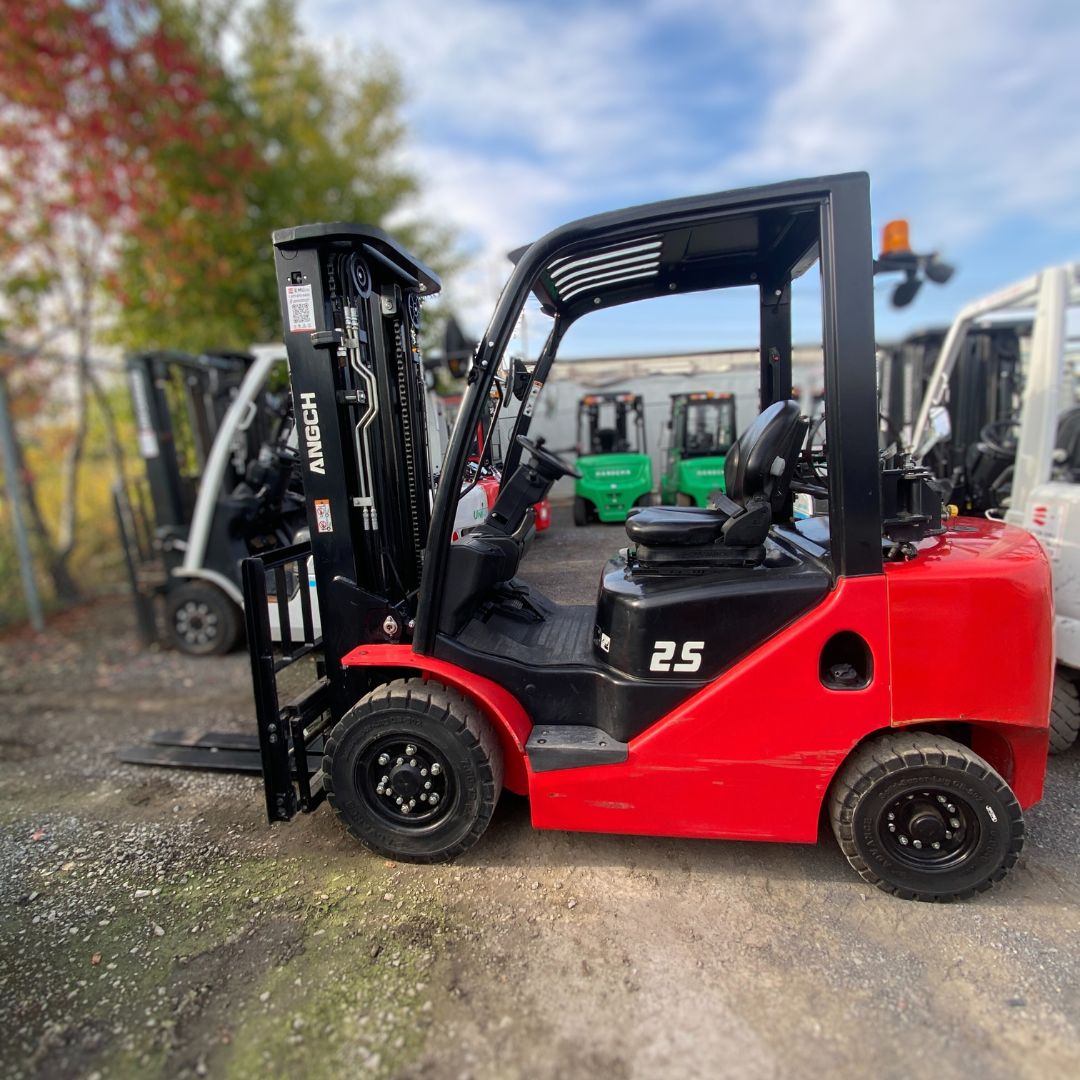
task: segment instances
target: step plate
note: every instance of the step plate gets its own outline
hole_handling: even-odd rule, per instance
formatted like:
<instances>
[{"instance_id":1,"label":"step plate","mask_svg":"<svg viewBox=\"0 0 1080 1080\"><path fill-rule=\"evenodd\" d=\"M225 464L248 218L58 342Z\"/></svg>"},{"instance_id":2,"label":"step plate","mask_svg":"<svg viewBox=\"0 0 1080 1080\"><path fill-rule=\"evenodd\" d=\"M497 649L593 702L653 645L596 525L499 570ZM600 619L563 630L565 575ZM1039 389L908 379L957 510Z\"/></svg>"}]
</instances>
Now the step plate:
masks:
<instances>
[{"instance_id":1,"label":"step plate","mask_svg":"<svg viewBox=\"0 0 1080 1080\"><path fill-rule=\"evenodd\" d=\"M617 764L627 761L628 747L626 743L618 741L600 728L578 725L566 725L560 726L546 725L541 727L534 727L527 742L526 749L531 767L535 773L600 765Z\"/></svg>"}]
</instances>

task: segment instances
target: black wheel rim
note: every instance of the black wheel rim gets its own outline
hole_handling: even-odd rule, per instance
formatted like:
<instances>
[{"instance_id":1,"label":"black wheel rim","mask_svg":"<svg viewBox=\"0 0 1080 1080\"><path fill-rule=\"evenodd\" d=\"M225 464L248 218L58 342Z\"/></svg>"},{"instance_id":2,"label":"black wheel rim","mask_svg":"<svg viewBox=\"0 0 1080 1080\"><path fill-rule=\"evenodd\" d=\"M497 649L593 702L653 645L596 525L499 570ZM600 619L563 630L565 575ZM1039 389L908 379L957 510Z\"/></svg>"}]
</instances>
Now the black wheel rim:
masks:
<instances>
[{"instance_id":1,"label":"black wheel rim","mask_svg":"<svg viewBox=\"0 0 1080 1080\"><path fill-rule=\"evenodd\" d=\"M418 831L431 829L450 815L457 794L452 771L445 756L426 740L415 736L394 733L376 739L357 760L356 773L357 787L370 809L381 819L399 829Z\"/></svg>"},{"instance_id":2,"label":"black wheel rim","mask_svg":"<svg viewBox=\"0 0 1080 1080\"><path fill-rule=\"evenodd\" d=\"M207 602L189 599L178 607L174 616L174 623L178 637L191 647L205 647L212 644L218 633L218 615Z\"/></svg>"},{"instance_id":3,"label":"black wheel rim","mask_svg":"<svg viewBox=\"0 0 1080 1080\"><path fill-rule=\"evenodd\" d=\"M935 788L920 785L906 790L884 807L878 819L877 830L883 848L899 863L922 872L932 872L952 870L963 864L979 847L982 831L978 814L968 801L947 788Z\"/></svg>"}]
</instances>

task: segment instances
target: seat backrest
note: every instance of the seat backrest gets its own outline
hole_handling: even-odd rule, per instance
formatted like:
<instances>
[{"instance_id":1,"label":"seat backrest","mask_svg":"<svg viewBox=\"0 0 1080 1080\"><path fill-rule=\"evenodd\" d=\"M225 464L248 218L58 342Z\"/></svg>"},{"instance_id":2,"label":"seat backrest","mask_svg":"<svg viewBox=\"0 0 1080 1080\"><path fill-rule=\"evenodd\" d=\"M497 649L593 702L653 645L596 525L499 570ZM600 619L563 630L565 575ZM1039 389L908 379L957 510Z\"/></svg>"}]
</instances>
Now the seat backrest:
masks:
<instances>
[{"instance_id":1,"label":"seat backrest","mask_svg":"<svg viewBox=\"0 0 1080 1080\"><path fill-rule=\"evenodd\" d=\"M616 450L617 434L616 429L604 428L596 431L594 439L594 444L596 448L596 452L603 453L611 453Z\"/></svg>"},{"instance_id":2,"label":"seat backrest","mask_svg":"<svg viewBox=\"0 0 1080 1080\"><path fill-rule=\"evenodd\" d=\"M770 504L774 513L782 512L789 490L791 477L807 426L807 421L801 416L798 401L788 400L774 403L761 412L730 448L724 465L726 496L743 505L754 496L763 496Z\"/></svg>"}]
</instances>

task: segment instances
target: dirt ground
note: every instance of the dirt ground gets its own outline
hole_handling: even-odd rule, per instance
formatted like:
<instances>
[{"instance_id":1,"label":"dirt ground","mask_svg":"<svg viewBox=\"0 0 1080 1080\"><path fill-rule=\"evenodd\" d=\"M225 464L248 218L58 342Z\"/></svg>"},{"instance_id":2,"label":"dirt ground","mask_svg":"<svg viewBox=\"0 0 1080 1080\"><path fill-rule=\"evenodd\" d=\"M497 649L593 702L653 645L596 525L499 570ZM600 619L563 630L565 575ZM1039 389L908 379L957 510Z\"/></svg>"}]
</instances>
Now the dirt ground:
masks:
<instances>
[{"instance_id":1,"label":"dirt ground","mask_svg":"<svg viewBox=\"0 0 1080 1080\"><path fill-rule=\"evenodd\" d=\"M1051 761L1045 800L1028 815L1029 839L1020 864L1003 884L973 902L943 907L899 902L860 882L828 837L814 848L532 832L525 800L504 796L485 840L450 867L388 864L349 841L328 809L273 828L266 825L257 779L145 769L117 764L112 752L151 729L178 727L251 729L252 711L245 655L205 661L139 649L127 604L116 599L56 618L45 637L0 638L0 1074L12 1078L359 1076L417 1078L552 1078L604 1074L607 1078L840 1076L1037 1077L1080 1075L1080 751ZM539 538L530 560L531 577L558 600L584 598L594 591L604 553L623 541L617 526L575 530L559 507L554 531Z\"/></svg>"}]
</instances>

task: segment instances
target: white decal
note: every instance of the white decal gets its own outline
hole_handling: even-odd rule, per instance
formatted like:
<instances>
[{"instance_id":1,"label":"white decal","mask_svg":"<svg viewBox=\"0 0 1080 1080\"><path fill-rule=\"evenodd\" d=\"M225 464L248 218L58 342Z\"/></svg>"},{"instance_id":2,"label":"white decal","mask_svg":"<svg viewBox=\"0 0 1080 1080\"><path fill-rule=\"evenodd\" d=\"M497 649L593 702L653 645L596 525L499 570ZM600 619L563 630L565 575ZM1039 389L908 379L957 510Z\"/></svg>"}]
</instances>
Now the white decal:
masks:
<instances>
[{"instance_id":1,"label":"white decal","mask_svg":"<svg viewBox=\"0 0 1080 1080\"><path fill-rule=\"evenodd\" d=\"M543 382L534 381L531 387L522 411L525 417L532 417L538 397L543 387Z\"/></svg>"},{"instance_id":2,"label":"white decal","mask_svg":"<svg viewBox=\"0 0 1080 1080\"><path fill-rule=\"evenodd\" d=\"M333 526L329 499L317 499L313 501L316 517L317 531L320 533L326 533L333 532Z\"/></svg>"},{"instance_id":3,"label":"white decal","mask_svg":"<svg viewBox=\"0 0 1080 1080\"><path fill-rule=\"evenodd\" d=\"M674 666L672 662L678 648L677 643L672 641L657 641L654 645L654 650L650 664L650 671L669 672L697 672L701 665L701 651L706 644L702 641L689 641L684 643L679 651L680 659Z\"/></svg>"},{"instance_id":4,"label":"white decal","mask_svg":"<svg viewBox=\"0 0 1080 1080\"><path fill-rule=\"evenodd\" d=\"M601 631L599 641L600 649L606 653L610 653L611 640L609 635Z\"/></svg>"},{"instance_id":5,"label":"white decal","mask_svg":"<svg viewBox=\"0 0 1080 1080\"><path fill-rule=\"evenodd\" d=\"M998 819L991 806L986 805L985 809L992 822L997 823Z\"/></svg>"},{"instance_id":6,"label":"white decal","mask_svg":"<svg viewBox=\"0 0 1080 1080\"><path fill-rule=\"evenodd\" d=\"M310 472L325 476L325 463L317 403L314 393L306 392L300 394L301 415L306 443L308 465Z\"/></svg>"},{"instance_id":7,"label":"white decal","mask_svg":"<svg viewBox=\"0 0 1080 1080\"><path fill-rule=\"evenodd\" d=\"M695 672L699 670L701 665L701 651L706 643L702 641L689 641L684 643L681 654L681 662L674 664L673 670L677 672Z\"/></svg>"},{"instance_id":8,"label":"white decal","mask_svg":"<svg viewBox=\"0 0 1080 1080\"><path fill-rule=\"evenodd\" d=\"M667 672L671 670L671 661L676 651L676 643L672 641L657 641L654 645L654 651L650 665L650 671L656 671Z\"/></svg>"},{"instance_id":9,"label":"white decal","mask_svg":"<svg viewBox=\"0 0 1080 1080\"><path fill-rule=\"evenodd\" d=\"M308 285L286 286L286 293L289 327L290 332L316 331L314 316L312 286Z\"/></svg>"}]
</instances>

